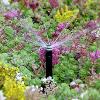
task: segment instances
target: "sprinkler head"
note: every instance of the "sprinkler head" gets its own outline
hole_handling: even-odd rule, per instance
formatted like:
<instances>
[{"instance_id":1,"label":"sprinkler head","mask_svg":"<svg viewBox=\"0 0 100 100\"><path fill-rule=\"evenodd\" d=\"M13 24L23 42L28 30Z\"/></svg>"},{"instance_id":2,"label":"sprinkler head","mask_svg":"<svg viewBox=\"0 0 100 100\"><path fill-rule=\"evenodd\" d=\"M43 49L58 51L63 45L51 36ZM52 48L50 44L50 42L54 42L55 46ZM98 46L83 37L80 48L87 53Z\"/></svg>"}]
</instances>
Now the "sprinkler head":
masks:
<instances>
[{"instance_id":1,"label":"sprinkler head","mask_svg":"<svg viewBox=\"0 0 100 100\"><path fill-rule=\"evenodd\" d=\"M46 47L47 52L48 51L51 51L52 49L51 45L49 43Z\"/></svg>"},{"instance_id":2,"label":"sprinkler head","mask_svg":"<svg viewBox=\"0 0 100 100\"><path fill-rule=\"evenodd\" d=\"M46 48L46 78L50 76L52 77L52 49L51 45L48 44Z\"/></svg>"}]
</instances>

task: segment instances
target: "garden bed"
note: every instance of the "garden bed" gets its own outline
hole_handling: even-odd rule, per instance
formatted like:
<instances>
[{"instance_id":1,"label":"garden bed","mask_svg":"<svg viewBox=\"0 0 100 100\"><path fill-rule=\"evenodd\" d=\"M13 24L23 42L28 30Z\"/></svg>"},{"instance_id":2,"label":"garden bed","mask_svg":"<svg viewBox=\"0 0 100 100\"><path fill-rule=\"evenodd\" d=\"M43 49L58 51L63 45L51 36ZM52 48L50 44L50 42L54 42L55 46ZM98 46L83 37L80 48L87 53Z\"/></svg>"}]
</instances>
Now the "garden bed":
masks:
<instances>
[{"instance_id":1,"label":"garden bed","mask_svg":"<svg viewBox=\"0 0 100 100\"><path fill-rule=\"evenodd\" d=\"M100 100L100 5L100 0L1 0L0 3L0 100Z\"/></svg>"}]
</instances>

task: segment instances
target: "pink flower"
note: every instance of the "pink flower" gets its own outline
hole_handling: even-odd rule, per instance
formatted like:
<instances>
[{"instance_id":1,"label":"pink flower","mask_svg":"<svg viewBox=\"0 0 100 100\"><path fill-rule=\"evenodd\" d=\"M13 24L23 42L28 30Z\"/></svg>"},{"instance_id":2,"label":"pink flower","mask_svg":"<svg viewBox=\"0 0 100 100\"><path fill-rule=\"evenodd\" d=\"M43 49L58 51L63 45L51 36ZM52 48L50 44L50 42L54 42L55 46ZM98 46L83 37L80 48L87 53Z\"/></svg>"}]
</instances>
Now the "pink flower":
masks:
<instances>
[{"instance_id":1,"label":"pink flower","mask_svg":"<svg viewBox=\"0 0 100 100\"><path fill-rule=\"evenodd\" d=\"M59 63L59 58L60 52L59 48L53 48L52 53L52 64L54 65ZM40 48L39 51L39 56L40 60L42 63L43 65L46 61L45 57L46 53L46 48Z\"/></svg>"},{"instance_id":2,"label":"pink flower","mask_svg":"<svg viewBox=\"0 0 100 100\"><path fill-rule=\"evenodd\" d=\"M97 58L100 58L100 50L97 50L96 53Z\"/></svg>"},{"instance_id":3,"label":"pink flower","mask_svg":"<svg viewBox=\"0 0 100 100\"><path fill-rule=\"evenodd\" d=\"M52 37L56 37L59 36L59 35L63 29L68 28L70 24L71 23L66 22L65 23L61 23L57 25L56 30L56 31L52 33Z\"/></svg>"},{"instance_id":4,"label":"pink flower","mask_svg":"<svg viewBox=\"0 0 100 100\"><path fill-rule=\"evenodd\" d=\"M59 5L58 0L49 0L50 5L54 8L58 7Z\"/></svg>"},{"instance_id":5,"label":"pink flower","mask_svg":"<svg viewBox=\"0 0 100 100\"><path fill-rule=\"evenodd\" d=\"M31 7L29 5L30 1L28 0L24 0L24 2L27 8Z\"/></svg>"},{"instance_id":6,"label":"pink flower","mask_svg":"<svg viewBox=\"0 0 100 100\"><path fill-rule=\"evenodd\" d=\"M67 22L63 23L58 24L57 29L56 27L56 31L57 31L61 32L63 29L68 28L70 24Z\"/></svg>"},{"instance_id":7,"label":"pink flower","mask_svg":"<svg viewBox=\"0 0 100 100\"><path fill-rule=\"evenodd\" d=\"M41 62L44 63L45 63L46 59L45 60L46 50L45 48L40 48L39 51L39 57Z\"/></svg>"},{"instance_id":8,"label":"pink flower","mask_svg":"<svg viewBox=\"0 0 100 100\"><path fill-rule=\"evenodd\" d=\"M58 24L57 28L55 29L60 32L65 28L65 24L63 23L59 24Z\"/></svg>"},{"instance_id":9,"label":"pink flower","mask_svg":"<svg viewBox=\"0 0 100 100\"><path fill-rule=\"evenodd\" d=\"M92 29L92 30L97 28L97 24L96 21L92 20L86 24L86 28Z\"/></svg>"},{"instance_id":10,"label":"pink flower","mask_svg":"<svg viewBox=\"0 0 100 100\"><path fill-rule=\"evenodd\" d=\"M96 52L91 52L90 55L90 57L92 61L96 60L95 53Z\"/></svg>"},{"instance_id":11,"label":"pink flower","mask_svg":"<svg viewBox=\"0 0 100 100\"><path fill-rule=\"evenodd\" d=\"M61 54L68 53L70 52L70 48L66 47L67 46L62 46L60 49L59 47L60 51Z\"/></svg>"},{"instance_id":12,"label":"pink flower","mask_svg":"<svg viewBox=\"0 0 100 100\"><path fill-rule=\"evenodd\" d=\"M100 58L100 50L96 50L96 52L91 52L90 55L91 60L94 61L99 58Z\"/></svg>"},{"instance_id":13,"label":"pink flower","mask_svg":"<svg viewBox=\"0 0 100 100\"><path fill-rule=\"evenodd\" d=\"M11 10L13 11L9 11L4 14L5 18L10 19L17 17L21 14L20 13L18 10Z\"/></svg>"},{"instance_id":14,"label":"pink flower","mask_svg":"<svg viewBox=\"0 0 100 100\"><path fill-rule=\"evenodd\" d=\"M82 56L86 56L87 54L87 52L86 48L81 47L81 52L80 52Z\"/></svg>"}]
</instances>

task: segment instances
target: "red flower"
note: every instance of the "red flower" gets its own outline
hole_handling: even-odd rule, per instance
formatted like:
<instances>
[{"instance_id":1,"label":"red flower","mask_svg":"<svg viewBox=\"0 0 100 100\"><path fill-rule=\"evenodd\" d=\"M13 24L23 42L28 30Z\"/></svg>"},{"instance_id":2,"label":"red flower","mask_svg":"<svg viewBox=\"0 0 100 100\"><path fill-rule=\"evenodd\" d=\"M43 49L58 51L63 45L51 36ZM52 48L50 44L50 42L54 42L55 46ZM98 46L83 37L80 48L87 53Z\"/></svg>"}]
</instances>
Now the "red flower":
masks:
<instances>
[{"instance_id":1,"label":"red flower","mask_svg":"<svg viewBox=\"0 0 100 100\"><path fill-rule=\"evenodd\" d=\"M24 0L25 5L28 9L29 7L30 0Z\"/></svg>"}]
</instances>

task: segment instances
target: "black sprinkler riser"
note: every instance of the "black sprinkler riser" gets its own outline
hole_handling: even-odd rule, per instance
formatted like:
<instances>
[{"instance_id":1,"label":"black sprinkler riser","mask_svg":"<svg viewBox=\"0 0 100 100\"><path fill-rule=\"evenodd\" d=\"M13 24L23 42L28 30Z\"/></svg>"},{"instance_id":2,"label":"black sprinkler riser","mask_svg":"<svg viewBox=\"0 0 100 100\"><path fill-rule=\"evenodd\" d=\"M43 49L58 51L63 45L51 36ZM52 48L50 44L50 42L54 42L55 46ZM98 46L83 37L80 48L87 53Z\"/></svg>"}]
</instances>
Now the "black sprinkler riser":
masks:
<instances>
[{"instance_id":1,"label":"black sprinkler riser","mask_svg":"<svg viewBox=\"0 0 100 100\"><path fill-rule=\"evenodd\" d=\"M46 51L46 78L50 76L52 77L52 48L47 48Z\"/></svg>"}]
</instances>

